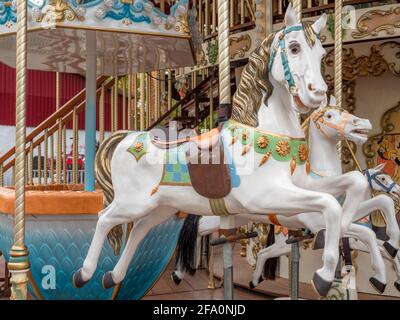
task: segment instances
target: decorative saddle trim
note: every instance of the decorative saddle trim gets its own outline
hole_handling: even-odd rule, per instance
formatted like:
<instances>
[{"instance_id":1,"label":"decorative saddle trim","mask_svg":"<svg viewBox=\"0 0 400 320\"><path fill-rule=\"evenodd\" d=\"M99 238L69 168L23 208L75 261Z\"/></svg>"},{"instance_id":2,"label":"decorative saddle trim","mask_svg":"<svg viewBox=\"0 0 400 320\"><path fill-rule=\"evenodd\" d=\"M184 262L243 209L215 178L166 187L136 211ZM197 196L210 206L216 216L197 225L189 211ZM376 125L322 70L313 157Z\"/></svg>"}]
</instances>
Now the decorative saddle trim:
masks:
<instances>
[{"instance_id":1,"label":"decorative saddle trim","mask_svg":"<svg viewBox=\"0 0 400 320\"><path fill-rule=\"evenodd\" d=\"M156 147L163 148L174 148L184 143L189 142L195 142L200 150L210 149L218 142L219 138L219 128L214 128L214 129L196 136L187 136L183 138L174 140L164 140L156 136L150 136L150 140Z\"/></svg>"}]
</instances>

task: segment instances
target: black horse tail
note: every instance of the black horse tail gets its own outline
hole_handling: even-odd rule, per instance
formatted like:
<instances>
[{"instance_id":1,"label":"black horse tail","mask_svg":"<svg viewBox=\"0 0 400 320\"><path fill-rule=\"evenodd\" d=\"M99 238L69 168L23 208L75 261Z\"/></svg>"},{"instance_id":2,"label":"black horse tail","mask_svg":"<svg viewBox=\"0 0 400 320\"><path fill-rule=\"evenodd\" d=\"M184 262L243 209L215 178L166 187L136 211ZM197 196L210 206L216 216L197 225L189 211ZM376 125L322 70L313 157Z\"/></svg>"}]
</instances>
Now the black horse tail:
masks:
<instances>
[{"instance_id":1,"label":"black horse tail","mask_svg":"<svg viewBox=\"0 0 400 320\"><path fill-rule=\"evenodd\" d=\"M197 238L199 225L199 221L202 216L189 214L186 218L182 227L179 237L176 252L176 259L175 261L177 266L179 265L182 272L186 272L190 274L190 275L194 275L196 271L197 245Z\"/></svg>"},{"instance_id":2,"label":"black horse tail","mask_svg":"<svg viewBox=\"0 0 400 320\"><path fill-rule=\"evenodd\" d=\"M277 275L279 271L279 257L277 257L273 258L267 259L264 265L263 275L266 280L275 280ZM275 243L275 238L274 225L271 224L269 230L268 234L267 239L266 247L268 247Z\"/></svg>"}]
</instances>

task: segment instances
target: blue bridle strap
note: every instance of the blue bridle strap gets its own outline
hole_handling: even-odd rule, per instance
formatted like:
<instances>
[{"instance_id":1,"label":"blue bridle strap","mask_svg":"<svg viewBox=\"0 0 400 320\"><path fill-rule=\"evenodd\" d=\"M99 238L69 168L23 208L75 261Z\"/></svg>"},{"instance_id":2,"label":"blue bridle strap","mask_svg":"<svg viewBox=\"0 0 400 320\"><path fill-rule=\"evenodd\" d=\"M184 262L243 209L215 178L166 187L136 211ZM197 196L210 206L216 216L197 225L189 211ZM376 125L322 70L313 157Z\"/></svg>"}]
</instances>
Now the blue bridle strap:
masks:
<instances>
[{"instance_id":1,"label":"blue bridle strap","mask_svg":"<svg viewBox=\"0 0 400 320\"><path fill-rule=\"evenodd\" d=\"M373 187L372 182L374 182L383 189L383 191L387 193L391 192L394 187L396 184L396 182L392 182L389 186L387 186L382 183L377 179L375 178L381 174L380 172L377 172L371 175L367 169L365 172L365 174L368 180L368 182L372 190L373 190Z\"/></svg>"},{"instance_id":2,"label":"blue bridle strap","mask_svg":"<svg viewBox=\"0 0 400 320\"><path fill-rule=\"evenodd\" d=\"M269 71L271 71L274 60L278 50L280 49L281 60L284 71L284 75L286 80L288 84L290 93L294 96L298 96L298 91L292 73L291 73L288 59L286 51L285 36L289 33L293 31L300 31L305 29L302 25L297 25L289 27L283 29L278 37L278 40L273 48L269 62Z\"/></svg>"}]
</instances>

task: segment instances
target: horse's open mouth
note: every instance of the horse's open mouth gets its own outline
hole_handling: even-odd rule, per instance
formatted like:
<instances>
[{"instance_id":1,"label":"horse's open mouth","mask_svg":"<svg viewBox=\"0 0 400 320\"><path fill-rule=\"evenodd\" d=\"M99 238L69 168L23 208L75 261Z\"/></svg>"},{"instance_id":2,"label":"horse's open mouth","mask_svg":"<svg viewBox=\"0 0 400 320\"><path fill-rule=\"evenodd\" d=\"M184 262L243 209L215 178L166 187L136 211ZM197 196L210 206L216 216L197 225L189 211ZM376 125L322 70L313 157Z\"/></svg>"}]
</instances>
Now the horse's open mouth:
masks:
<instances>
[{"instance_id":1,"label":"horse's open mouth","mask_svg":"<svg viewBox=\"0 0 400 320\"><path fill-rule=\"evenodd\" d=\"M398 198L400 198L400 191L396 190L392 190L392 194Z\"/></svg>"},{"instance_id":2,"label":"horse's open mouth","mask_svg":"<svg viewBox=\"0 0 400 320\"><path fill-rule=\"evenodd\" d=\"M296 105L298 110L302 113L306 113L311 109L305 105L304 104L301 100L299 96L295 96L294 98L295 102Z\"/></svg>"},{"instance_id":3,"label":"horse's open mouth","mask_svg":"<svg viewBox=\"0 0 400 320\"><path fill-rule=\"evenodd\" d=\"M364 138L368 139L368 135L370 131L371 130L365 129L353 129L352 131L351 129L351 134Z\"/></svg>"}]
</instances>

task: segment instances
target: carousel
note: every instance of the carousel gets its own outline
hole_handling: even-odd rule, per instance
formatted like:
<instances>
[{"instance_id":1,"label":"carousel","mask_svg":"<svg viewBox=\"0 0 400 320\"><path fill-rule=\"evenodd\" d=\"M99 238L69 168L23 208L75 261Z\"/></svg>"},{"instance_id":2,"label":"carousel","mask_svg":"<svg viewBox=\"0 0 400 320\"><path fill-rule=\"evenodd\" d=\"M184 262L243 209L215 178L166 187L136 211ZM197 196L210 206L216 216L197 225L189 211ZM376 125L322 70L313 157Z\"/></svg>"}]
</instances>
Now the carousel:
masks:
<instances>
[{"instance_id":1,"label":"carousel","mask_svg":"<svg viewBox=\"0 0 400 320\"><path fill-rule=\"evenodd\" d=\"M376 1L158 0L0 0L0 62L16 70L15 146L0 154L0 249L4 258L3 296L19 299L79 300L88 299L157 299L157 291L165 298L183 299L180 288L204 288L211 298L245 298L334 299L343 300L400 298L400 235L398 209L400 195L399 174L400 123L398 94L399 74L400 4L395 0L383 4ZM44 71L55 76L55 108L34 128L27 129L27 73ZM84 76L85 88L63 104L60 99L63 73Z\"/></svg>"}]
</instances>

